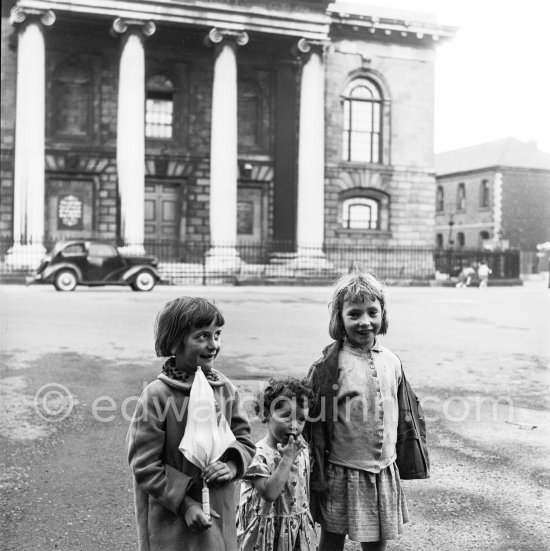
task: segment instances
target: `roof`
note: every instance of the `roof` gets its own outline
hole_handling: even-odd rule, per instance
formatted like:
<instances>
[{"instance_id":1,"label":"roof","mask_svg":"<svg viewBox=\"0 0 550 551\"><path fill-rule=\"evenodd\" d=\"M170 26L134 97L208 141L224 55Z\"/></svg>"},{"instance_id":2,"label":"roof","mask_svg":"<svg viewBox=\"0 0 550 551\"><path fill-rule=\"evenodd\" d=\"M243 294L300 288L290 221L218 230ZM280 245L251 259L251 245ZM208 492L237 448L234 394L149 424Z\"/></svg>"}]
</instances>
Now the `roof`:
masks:
<instances>
[{"instance_id":1,"label":"roof","mask_svg":"<svg viewBox=\"0 0 550 551\"><path fill-rule=\"evenodd\" d=\"M550 154L539 150L534 144L522 142L514 138L509 137L498 140L441 153L435 155L435 166L437 176L449 174L466 172L496 167L525 168L529 169L550 170Z\"/></svg>"}]
</instances>

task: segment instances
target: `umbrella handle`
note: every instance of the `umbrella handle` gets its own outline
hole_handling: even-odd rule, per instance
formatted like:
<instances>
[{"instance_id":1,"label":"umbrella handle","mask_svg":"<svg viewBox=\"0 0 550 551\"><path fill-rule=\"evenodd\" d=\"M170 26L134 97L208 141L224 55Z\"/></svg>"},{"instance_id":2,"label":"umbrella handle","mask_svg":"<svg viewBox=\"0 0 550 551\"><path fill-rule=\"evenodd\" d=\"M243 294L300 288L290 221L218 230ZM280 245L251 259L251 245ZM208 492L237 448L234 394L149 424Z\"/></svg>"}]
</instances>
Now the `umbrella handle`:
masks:
<instances>
[{"instance_id":1,"label":"umbrella handle","mask_svg":"<svg viewBox=\"0 0 550 551\"><path fill-rule=\"evenodd\" d=\"M206 483L207 482L203 480L202 497L202 509L204 514L207 518L209 520L211 519L210 502L209 489Z\"/></svg>"}]
</instances>

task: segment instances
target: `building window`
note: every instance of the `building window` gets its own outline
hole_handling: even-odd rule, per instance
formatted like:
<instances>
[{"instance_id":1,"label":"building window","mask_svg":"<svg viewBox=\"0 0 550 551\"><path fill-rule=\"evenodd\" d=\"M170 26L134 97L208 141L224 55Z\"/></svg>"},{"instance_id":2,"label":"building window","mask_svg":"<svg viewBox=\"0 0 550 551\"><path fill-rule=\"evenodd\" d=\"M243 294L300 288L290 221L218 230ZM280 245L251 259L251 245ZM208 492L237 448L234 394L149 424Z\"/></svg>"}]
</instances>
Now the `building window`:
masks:
<instances>
[{"instance_id":1,"label":"building window","mask_svg":"<svg viewBox=\"0 0 550 551\"><path fill-rule=\"evenodd\" d=\"M249 149L261 149L262 145L263 115L261 89L255 81L251 80L239 80L238 103L238 114L239 128L238 139L239 151Z\"/></svg>"},{"instance_id":2,"label":"building window","mask_svg":"<svg viewBox=\"0 0 550 551\"><path fill-rule=\"evenodd\" d=\"M463 232L458 232L457 235L457 245L460 247L464 247L465 245L465 236Z\"/></svg>"},{"instance_id":3,"label":"building window","mask_svg":"<svg viewBox=\"0 0 550 551\"><path fill-rule=\"evenodd\" d=\"M373 199L364 197L352 197L343 201L342 206L342 219L343 227L347 229L369 229L374 230L380 228L379 219L379 202Z\"/></svg>"},{"instance_id":4,"label":"building window","mask_svg":"<svg viewBox=\"0 0 550 551\"><path fill-rule=\"evenodd\" d=\"M71 63L60 66L54 74L52 91L53 101L53 122L55 134L76 137L86 137L90 134L92 118L93 96L93 83L92 76L87 68L75 63Z\"/></svg>"},{"instance_id":5,"label":"building window","mask_svg":"<svg viewBox=\"0 0 550 551\"><path fill-rule=\"evenodd\" d=\"M439 212L443 212L444 210L444 191L443 186L438 186L437 190L436 203L436 211Z\"/></svg>"},{"instance_id":6,"label":"building window","mask_svg":"<svg viewBox=\"0 0 550 551\"><path fill-rule=\"evenodd\" d=\"M480 207L483 208L488 208L489 206L489 184L488 180L482 180L481 184L480 185Z\"/></svg>"},{"instance_id":7,"label":"building window","mask_svg":"<svg viewBox=\"0 0 550 551\"><path fill-rule=\"evenodd\" d=\"M436 235L436 247L439 248L443 248L443 243L444 241L443 234L439 233L437 234Z\"/></svg>"},{"instance_id":8,"label":"building window","mask_svg":"<svg viewBox=\"0 0 550 551\"><path fill-rule=\"evenodd\" d=\"M163 75L156 75L148 80L146 90L145 134L147 138L160 139L171 139L173 136L173 117L174 95L174 86L170 79Z\"/></svg>"},{"instance_id":9,"label":"building window","mask_svg":"<svg viewBox=\"0 0 550 551\"><path fill-rule=\"evenodd\" d=\"M463 183L459 183L457 190L457 197L456 208L459 212L465 210L466 206L466 195L465 184Z\"/></svg>"},{"instance_id":10,"label":"building window","mask_svg":"<svg viewBox=\"0 0 550 551\"><path fill-rule=\"evenodd\" d=\"M381 163L382 133L382 95L377 85L371 80L364 78L353 80L345 91L343 101L343 156L346 161Z\"/></svg>"}]
</instances>

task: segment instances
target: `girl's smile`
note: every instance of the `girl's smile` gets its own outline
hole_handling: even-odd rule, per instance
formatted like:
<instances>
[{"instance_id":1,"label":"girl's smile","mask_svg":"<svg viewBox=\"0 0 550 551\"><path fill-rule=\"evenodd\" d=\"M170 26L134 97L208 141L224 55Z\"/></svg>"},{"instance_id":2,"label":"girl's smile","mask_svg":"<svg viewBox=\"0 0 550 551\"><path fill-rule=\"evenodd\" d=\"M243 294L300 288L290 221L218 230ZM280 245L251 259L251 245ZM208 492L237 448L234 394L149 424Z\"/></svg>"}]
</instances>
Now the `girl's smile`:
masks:
<instances>
[{"instance_id":1,"label":"girl's smile","mask_svg":"<svg viewBox=\"0 0 550 551\"><path fill-rule=\"evenodd\" d=\"M379 333L382 321L382 313L380 303L378 299L372 300L366 296L363 302L345 302L342 311L342 319L346 335L352 345L359 348L368 349L372 348L375 344L376 336Z\"/></svg>"},{"instance_id":2,"label":"girl's smile","mask_svg":"<svg viewBox=\"0 0 550 551\"><path fill-rule=\"evenodd\" d=\"M193 326L190 332L184 339L182 350L176 356L176 367L189 373L194 373L199 365L205 373L209 371L213 368L214 361L220 351L221 345L221 329L214 319L210 325L198 328Z\"/></svg>"}]
</instances>

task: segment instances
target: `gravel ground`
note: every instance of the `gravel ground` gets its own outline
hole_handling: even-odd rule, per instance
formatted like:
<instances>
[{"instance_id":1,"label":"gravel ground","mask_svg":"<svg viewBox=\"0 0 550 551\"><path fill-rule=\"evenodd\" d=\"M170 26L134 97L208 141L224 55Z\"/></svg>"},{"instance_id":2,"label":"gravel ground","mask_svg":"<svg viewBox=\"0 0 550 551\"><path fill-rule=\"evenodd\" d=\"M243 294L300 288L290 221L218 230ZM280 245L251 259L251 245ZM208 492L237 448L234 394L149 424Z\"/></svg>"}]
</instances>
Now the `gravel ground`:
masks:
<instances>
[{"instance_id":1,"label":"gravel ground","mask_svg":"<svg viewBox=\"0 0 550 551\"><path fill-rule=\"evenodd\" d=\"M437 550L538 551L549 549L550 520L550 424L548 382L550 353L547 342L548 293L541 286L508 290L390 289L391 327L386 343L404 359L409 378L420 396L427 412L432 475L428 480L403 482L412 520L399 541L390 543L389 550ZM170 298L195 290L169 288L145 296L121 292L81 291L65 296L43 288L12 287L2 291L2 379L0 440L2 448L0 547L4 550L41 550L90 551L136 549L130 473L126 464L124 438L133 408L144 382L154 378L160 363L151 356L151 320L158 307ZM245 397L254 393L269 373L304 372L326 340L326 291L313 289L198 289L197 293L216 297L231 324L218 367L235 380ZM114 406L93 415L93 404L103 396L110 396L99 403ZM253 437L262 437L264 428L256 419L253 423ZM346 550L359 550L359 546L349 541Z\"/></svg>"}]
</instances>

